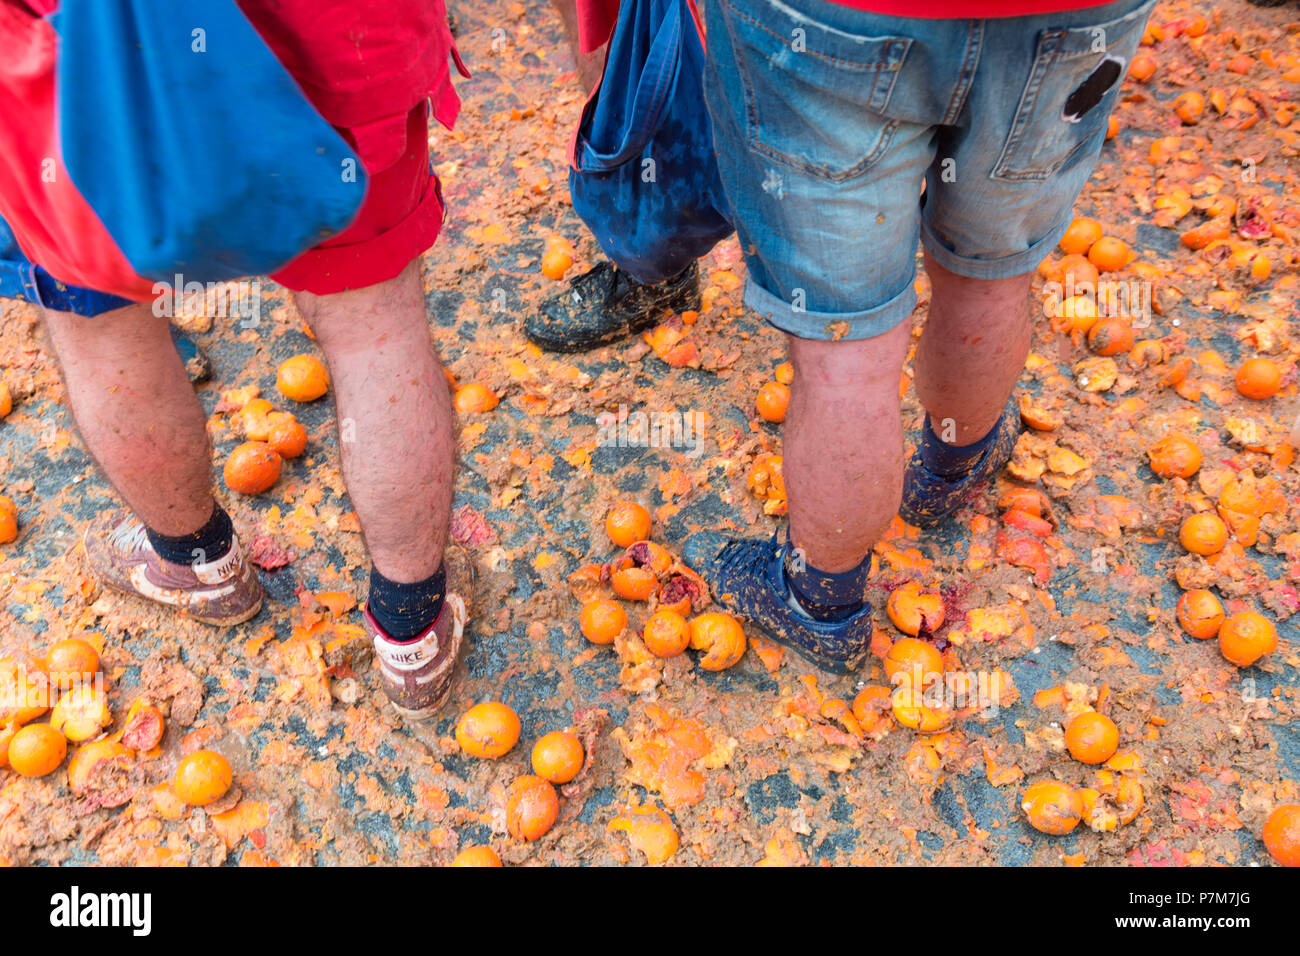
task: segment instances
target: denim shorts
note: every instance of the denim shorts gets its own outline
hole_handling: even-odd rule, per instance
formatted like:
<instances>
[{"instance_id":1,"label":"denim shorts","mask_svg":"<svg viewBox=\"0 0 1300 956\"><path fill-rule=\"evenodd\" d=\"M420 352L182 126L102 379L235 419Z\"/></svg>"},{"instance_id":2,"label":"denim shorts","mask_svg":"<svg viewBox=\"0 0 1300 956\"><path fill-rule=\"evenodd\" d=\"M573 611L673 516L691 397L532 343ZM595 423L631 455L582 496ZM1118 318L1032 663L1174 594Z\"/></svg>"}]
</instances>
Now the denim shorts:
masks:
<instances>
[{"instance_id":1,"label":"denim shorts","mask_svg":"<svg viewBox=\"0 0 1300 956\"><path fill-rule=\"evenodd\" d=\"M1002 19L928 20L879 15L819 0L706 0L708 63L704 82L722 178L748 268L747 304L781 330L802 338L829 340L874 338L906 320L914 309L917 241L944 268L970 278L993 279L1028 273L1053 249L1072 219L1072 205L1095 165L1113 106L1155 0L1126 0L1088 9Z\"/></svg>"}]
</instances>

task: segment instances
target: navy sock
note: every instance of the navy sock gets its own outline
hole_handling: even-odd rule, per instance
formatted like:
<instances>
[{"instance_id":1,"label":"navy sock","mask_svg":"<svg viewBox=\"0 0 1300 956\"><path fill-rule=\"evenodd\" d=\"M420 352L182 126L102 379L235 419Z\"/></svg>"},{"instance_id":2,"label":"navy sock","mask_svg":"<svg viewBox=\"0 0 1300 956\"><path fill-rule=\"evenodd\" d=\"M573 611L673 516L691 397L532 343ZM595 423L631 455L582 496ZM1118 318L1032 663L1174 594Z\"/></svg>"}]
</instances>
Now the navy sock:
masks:
<instances>
[{"instance_id":1,"label":"navy sock","mask_svg":"<svg viewBox=\"0 0 1300 956\"><path fill-rule=\"evenodd\" d=\"M435 620L443 607L446 581L445 569L441 566L435 574L421 581L410 583L399 583L386 578L371 567L367 607L388 637L399 642L412 640L426 630Z\"/></svg>"},{"instance_id":2,"label":"navy sock","mask_svg":"<svg viewBox=\"0 0 1300 956\"><path fill-rule=\"evenodd\" d=\"M819 621L835 621L847 618L866 605L865 590L870 570L870 553L859 565L845 572L835 573L824 572L805 564L794 567L787 556L785 567L786 582L797 602L810 616Z\"/></svg>"},{"instance_id":3,"label":"navy sock","mask_svg":"<svg viewBox=\"0 0 1300 956\"><path fill-rule=\"evenodd\" d=\"M165 560L178 564L190 565L218 560L229 553L234 543L234 529L228 514L220 505L214 502L214 509L211 516L203 526L193 533L179 536L168 536L160 534L146 527L146 535L155 552Z\"/></svg>"},{"instance_id":4,"label":"navy sock","mask_svg":"<svg viewBox=\"0 0 1300 956\"><path fill-rule=\"evenodd\" d=\"M927 413L921 444L919 448L922 463L928 471L941 477L960 477L966 474L979 462L999 431L1000 419L983 438L969 445L957 446L944 441L933 429L930 417Z\"/></svg>"}]
</instances>

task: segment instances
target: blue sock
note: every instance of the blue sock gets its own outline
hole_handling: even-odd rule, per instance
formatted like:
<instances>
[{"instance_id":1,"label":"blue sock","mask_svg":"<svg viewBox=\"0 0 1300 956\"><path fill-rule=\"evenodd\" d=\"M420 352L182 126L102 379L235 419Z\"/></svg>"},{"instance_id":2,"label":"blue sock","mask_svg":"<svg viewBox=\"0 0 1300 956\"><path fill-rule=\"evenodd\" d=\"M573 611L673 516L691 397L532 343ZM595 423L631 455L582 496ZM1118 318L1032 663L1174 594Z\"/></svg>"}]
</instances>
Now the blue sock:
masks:
<instances>
[{"instance_id":1,"label":"blue sock","mask_svg":"<svg viewBox=\"0 0 1300 956\"><path fill-rule=\"evenodd\" d=\"M870 553L859 565L845 572L829 573L821 571L805 563L800 567L793 567L788 556L785 565L785 580L800 607L817 621L838 621L850 616L866 605L865 590L870 570Z\"/></svg>"},{"instance_id":2,"label":"blue sock","mask_svg":"<svg viewBox=\"0 0 1300 956\"><path fill-rule=\"evenodd\" d=\"M389 639L400 642L411 640L423 633L436 619L443 606L445 595L445 568L440 567L435 574L419 582L399 583L386 578L371 567L367 607Z\"/></svg>"},{"instance_id":3,"label":"blue sock","mask_svg":"<svg viewBox=\"0 0 1300 956\"><path fill-rule=\"evenodd\" d=\"M203 526L191 534L176 536L162 535L146 527L146 535L155 552L165 560L177 564L192 565L198 563L207 563L218 560L229 553L234 542L234 529L228 514L220 505L214 502L214 508L211 516Z\"/></svg>"},{"instance_id":4,"label":"blue sock","mask_svg":"<svg viewBox=\"0 0 1300 956\"><path fill-rule=\"evenodd\" d=\"M919 450L922 463L928 471L941 477L952 478L961 477L970 472L979 462L999 431L1001 417L983 438L969 445L957 446L944 441L933 429L930 417L927 412Z\"/></svg>"}]
</instances>

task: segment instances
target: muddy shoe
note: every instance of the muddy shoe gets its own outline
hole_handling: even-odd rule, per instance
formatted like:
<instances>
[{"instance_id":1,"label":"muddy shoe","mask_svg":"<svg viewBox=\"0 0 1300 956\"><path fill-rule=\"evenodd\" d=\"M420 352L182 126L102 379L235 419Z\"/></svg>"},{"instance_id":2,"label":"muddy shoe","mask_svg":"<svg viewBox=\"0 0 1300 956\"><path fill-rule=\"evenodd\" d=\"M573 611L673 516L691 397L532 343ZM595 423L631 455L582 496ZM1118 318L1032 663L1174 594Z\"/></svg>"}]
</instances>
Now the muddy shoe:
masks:
<instances>
[{"instance_id":1,"label":"muddy shoe","mask_svg":"<svg viewBox=\"0 0 1300 956\"><path fill-rule=\"evenodd\" d=\"M734 539L715 532L694 533L684 544L683 556L687 565L706 579L718 603L762 629L774 640L798 652L823 668L838 673L851 673L860 668L868 653L873 628L870 604L840 621L818 621L792 607L784 572L785 544L779 544L775 534L769 539Z\"/></svg>"},{"instance_id":2,"label":"muddy shoe","mask_svg":"<svg viewBox=\"0 0 1300 956\"><path fill-rule=\"evenodd\" d=\"M111 588L175 608L203 623L218 626L239 624L255 616L261 608L263 596L253 565L245 560L237 538L228 555L217 560L187 564L174 563L159 556L150 544L143 523L132 514L122 509L99 514L86 530L83 543L87 559L93 574L99 582Z\"/></svg>"},{"instance_id":3,"label":"muddy shoe","mask_svg":"<svg viewBox=\"0 0 1300 956\"><path fill-rule=\"evenodd\" d=\"M921 526L934 526L958 509L977 487L997 475L1010 459L1021 430L1021 416L1014 394L994 428L996 435L982 456L962 475L945 477L934 474L923 463L920 448L914 452L905 469L903 494L899 514L906 523ZM929 439L928 433L922 440Z\"/></svg>"},{"instance_id":4,"label":"muddy shoe","mask_svg":"<svg viewBox=\"0 0 1300 956\"><path fill-rule=\"evenodd\" d=\"M653 327L667 311L678 312L700 308L700 295L697 263L693 263L678 276L655 285L641 284L611 262L602 261L592 269L572 280L567 291L544 301L537 312L526 319L524 332L530 340L545 350L556 352L575 352L587 350Z\"/></svg>"},{"instance_id":5,"label":"muddy shoe","mask_svg":"<svg viewBox=\"0 0 1300 956\"><path fill-rule=\"evenodd\" d=\"M364 625L372 639L380 669L383 690L399 714L409 720L420 721L433 717L447 702L470 608L473 589L473 565L467 552L453 545L448 547L444 555L447 591L442 610L427 630L409 641L397 642L387 636L367 607L363 614Z\"/></svg>"}]
</instances>

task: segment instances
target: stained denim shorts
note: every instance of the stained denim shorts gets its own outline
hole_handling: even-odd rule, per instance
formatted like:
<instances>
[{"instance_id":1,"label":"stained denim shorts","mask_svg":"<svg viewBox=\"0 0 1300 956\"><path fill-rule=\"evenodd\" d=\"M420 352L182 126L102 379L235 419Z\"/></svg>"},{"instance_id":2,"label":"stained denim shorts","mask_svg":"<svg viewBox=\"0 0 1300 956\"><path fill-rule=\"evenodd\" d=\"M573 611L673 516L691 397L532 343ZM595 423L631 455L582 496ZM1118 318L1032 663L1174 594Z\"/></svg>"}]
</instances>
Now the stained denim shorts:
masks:
<instances>
[{"instance_id":1,"label":"stained denim shorts","mask_svg":"<svg viewBox=\"0 0 1300 956\"><path fill-rule=\"evenodd\" d=\"M908 318L916 303L914 288L918 237L938 264L962 276L992 280L1030 272L1058 242L1072 218L1072 207L1100 152L1111 111L1155 0L1126 0L1088 9L1004 19L928 20L877 15L821 0L706 0L708 63L704 82L722 177L748 267L747 304L787 333L810 339L863 339L882 334Z\"/></svg>"}]
</instances>

